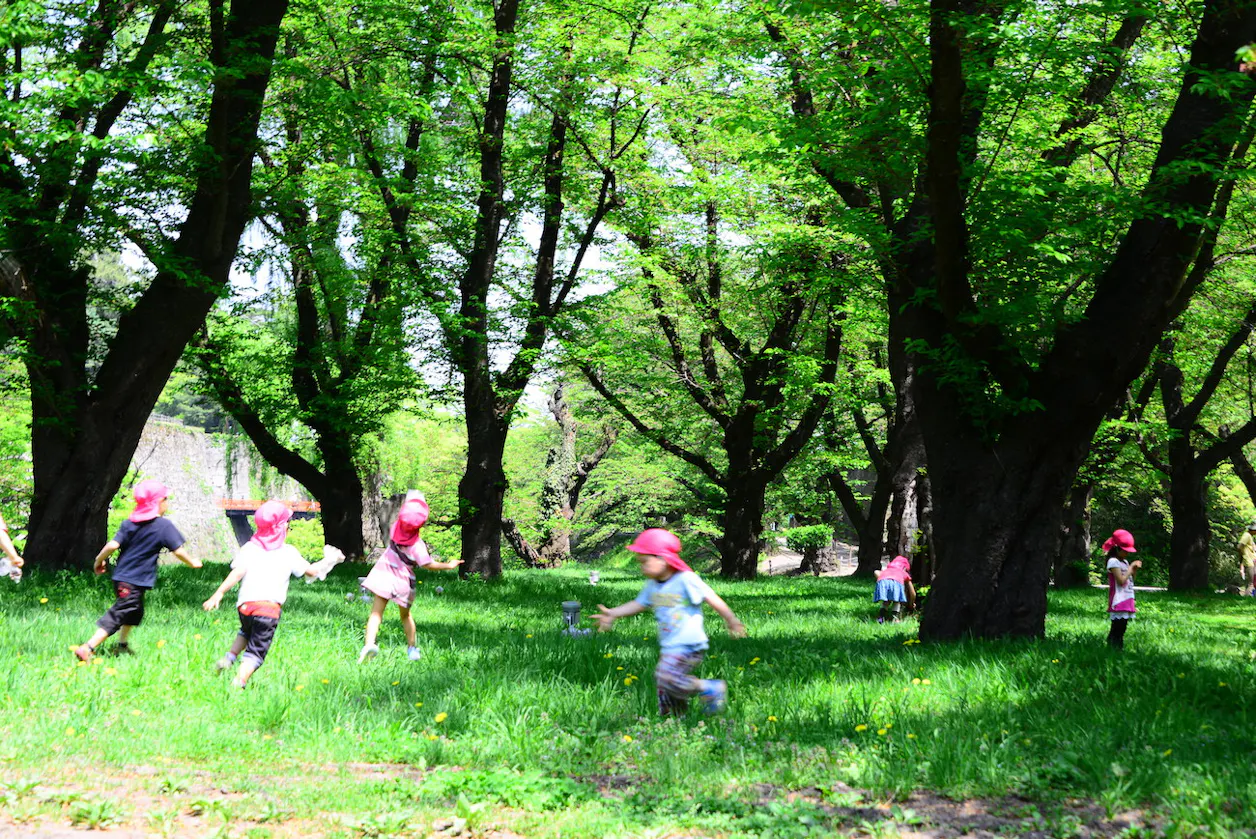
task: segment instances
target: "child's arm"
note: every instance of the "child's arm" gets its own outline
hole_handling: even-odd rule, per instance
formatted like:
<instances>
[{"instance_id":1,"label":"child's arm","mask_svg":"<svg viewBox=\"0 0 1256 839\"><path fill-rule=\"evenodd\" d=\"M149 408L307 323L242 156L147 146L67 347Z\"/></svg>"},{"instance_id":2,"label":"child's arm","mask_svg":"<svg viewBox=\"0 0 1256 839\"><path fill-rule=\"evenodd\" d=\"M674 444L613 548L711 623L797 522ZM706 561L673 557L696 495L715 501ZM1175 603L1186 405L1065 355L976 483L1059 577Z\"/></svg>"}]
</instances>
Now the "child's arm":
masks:
<instances>
[{"instance_id":1,"label":"child's arm","mask_svg":"<svg viewBox=\"0 0 1256 839\"><path fill-rule=\"evenodd\" d=\"M204 611L210 611L218 608L224 594L236 585L246 574L245 568L241 567L232 570L224 581L211 597L204 602L203 607Z\"/></svg>"},{"instance_id":2,"label":"child's arm","mask_svg":"<svg viewBox=\"0 0 1256 839\"><path fill-rule=\"evenodd\" d=\"M182 546L171 551L172 555L189 567L198 569L203 567L202 562L190 556Z\"/></svg>"},{"instance_id":3,"label":"child's arm","mask_svg":"<svg viewBox=\"0 0 1256 839\"><path fill-rule=\"evenodd\" d=\"M94 572L99 575L105 573L107 559L122 546L117 541L111 540L104 546L95 558L94 563Z\"/></svg>"},{"instance_id":4,"label":"child's arm","mask_svg":"<svg viewBox=\"0 0 1256 839\"><path fill-rule=\"evenodd\" d=\"M427 570L452 570L463 564L463 560L459 559L439 562L433 561L418 567Z\"/></svg>"},{"instance_id":5,"label":"child's arm","mask_svg":"<svg viewBox=\"0 0 1256 839\"><path fill-rule=\"evenodd\" d=\"M730 635L738 638L746 636L746 629L744 625L723 599L713 592L704 598L704 603L716 611L724 620Z\"/></svg>"},{"instance_id":6,"label":"child's arm","mask_svg":"<svg viewBox=\"0 0 1256 839\"><path fill-rule=\"evenodd\" d=\"M635 615L646 611L648 607L635 600L633 600L612 609L610 609L599 603L600 614L594 616L594 620L598 622L598 629L602 632L609 631L615 621L620 618Z\"/></svg>"},{"instance_id":7,"label":"child's arm","mask_svg":"<svg viewBox=\"0 0 1256 839\"><path fill-rule=\"evenodd\" d=\"M909 611L915 611L916 607L916 593L914 585L909 578L905 583L905 588L908 599L908 605Z\"/></svg>"},{"instance_id":8,"label":"child's arm","mask_svg":"<svg viewBox=\"0 0 1256 839\"><path fill-rule=\"evenodd\" d=\"M7 531L2 527L0 527L0 550L9 557L11 564L18 568L24 567L24 560L17 552L15 547Z\"/></svg>"}]
</instances>

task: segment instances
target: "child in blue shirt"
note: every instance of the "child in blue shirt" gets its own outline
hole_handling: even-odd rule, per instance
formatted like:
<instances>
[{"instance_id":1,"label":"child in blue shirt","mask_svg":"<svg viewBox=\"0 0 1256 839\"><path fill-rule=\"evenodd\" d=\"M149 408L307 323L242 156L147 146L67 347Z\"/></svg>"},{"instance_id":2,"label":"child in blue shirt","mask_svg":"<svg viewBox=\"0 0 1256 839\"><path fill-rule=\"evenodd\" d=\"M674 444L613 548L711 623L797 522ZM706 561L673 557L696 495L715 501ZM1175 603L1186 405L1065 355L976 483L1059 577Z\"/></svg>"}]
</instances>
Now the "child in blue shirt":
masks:
<instances>
[{"instance_id":1,"label":"child in blue shirt","mask_svg":"<svg viewBox=\"0 0 1256 839\"><path fill-rule=\"evenodd\" d=\"M649 580L635 599L612 609L599 604L599 631L608 631L617 619L653 609L658 627L660 656L655 675L660 715L682 715L687 711L689 698L699 695L704 710L710 714L723 709L728 689L724 680L702 680L691 675L701 662L709 645L703 623L702 605L710 605L724 620L731 636L745 637L745 627L728 606L680 557L681 542L677 536L663 529L649 529L640 534L628 548L639 555L641 571Z\"/></svg>"},{"instance_id":2,"label":"child in blue shirt","mask_svg":"<svg viewBox=\"0 0 1256 839\"><path fill-rule=\"evenodd\" d=\"M119 653L131 653L128 642L131 631L142 622L144 615L144 594L156 585L158 560L162 548L168 550L183 563L194 568L202 568L202 563L188 555L183 546L185 540L174 524L164 517L168 509L169 489L156 480L145 480L136 485L134 492L136 507L127 520L123 522L114 538L103 547L94 562L95 573L104 574L108 558L115 552L121 550L112 575L117 600L97 622L97 630L87 642L74 649L74 654L83 662L89 661L99 645L110 636L120 630L118 648Z\"/></svg>"}]
</instances>

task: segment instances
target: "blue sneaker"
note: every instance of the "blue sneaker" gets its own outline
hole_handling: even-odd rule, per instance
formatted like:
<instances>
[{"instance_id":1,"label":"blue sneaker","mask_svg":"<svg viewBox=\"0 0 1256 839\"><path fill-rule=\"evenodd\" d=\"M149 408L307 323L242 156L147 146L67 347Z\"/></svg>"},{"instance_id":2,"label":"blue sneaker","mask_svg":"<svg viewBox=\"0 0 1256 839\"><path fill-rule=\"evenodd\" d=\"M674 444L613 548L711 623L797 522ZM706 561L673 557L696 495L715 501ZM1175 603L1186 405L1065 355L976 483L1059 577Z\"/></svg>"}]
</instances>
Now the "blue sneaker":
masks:
<instances>
[{"instance_id":1,"label":"blue sneaker","mask_svg":"<svg viewBox=\"0 0 1256 839\"><path fill-rule=\"evenodd\" d=\"M725 680L703 680L703 688L699 694L699 698L703 713L714 714L722 712L726 708L727 698L727 686Z\"/></svg>"}]
</instances>

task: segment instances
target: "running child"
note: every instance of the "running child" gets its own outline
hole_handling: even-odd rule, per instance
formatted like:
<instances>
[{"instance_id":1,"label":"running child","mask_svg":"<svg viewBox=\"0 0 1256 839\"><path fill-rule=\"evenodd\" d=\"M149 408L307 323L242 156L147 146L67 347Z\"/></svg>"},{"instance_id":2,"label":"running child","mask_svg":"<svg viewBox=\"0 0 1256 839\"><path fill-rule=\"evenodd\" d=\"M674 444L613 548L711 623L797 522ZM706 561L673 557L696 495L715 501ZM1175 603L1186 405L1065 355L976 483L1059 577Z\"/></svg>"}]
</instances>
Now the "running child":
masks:
<instances>
[{"instance_id":1,"label":"running child","mask_svg":"<svg viewBox=\"0 0 1256 839\"><path fill-rule=\"evenodd\" d=\"M223 596L239 582L240 588L237 600L240 628L227 653L214 665L219 672L230 668L239 657L239 667L231 685L242 689L256 670L262 665L272 644L286 598L290 579L294 577L325 578L327 567L344 558L343 553L331 546L325 546L323 563L308 563L294 547L285 543L292 511L282 502L271 500L261 505L254 514L256 531L253 537L239 549L226 579L202 607L207 611L217 609Z\"/></svg>"},{"instance_id":2,"label":"running child","mask_svg":"<svg viewBox=\"0 0 1256 839\"><path fill-rule=\"evenodd\" d=\"M682 715L688 710L688 699L697 695L704 711L714 713L722 710L726 702L727 686L723 680L702 680L692 675L703 659L709 644L704 628L702 606L709 605L723 618L731 636L745 637L745 627L729 607L680 557L681 543L678 537L666 530L654 528L642 532L627 549L639 555L641 573L649 579L635 599L612 609L599 604L600 615L595 616L601 631L609 631L617 619L654 609L661 652L655 674L660 715Z\"/></svg>"},{"instance_id":3,"label":"running child","mask_svg":"<svg viewBox=\"0 0 1256 839\"><path fill-rule=\"evenodd\" d=\"M1115 649L1122 649L1126 630L1136 611L1133 573L1143 565L1139 560L1128 561L1127 556L1136 553L1133 535L1123 529L1117 529L1101 546L1107 557L1108 585L1108 612L1110 624L1108 644Z\"/></svg>"},{"instance_id":4,"label":"running child","mask_svg":"<svg viewBox=\"0 0 1256 839\"><path fill-rule=\"evenodd\" d=\"M169 489L156 480L145 480L136 485L134 491L135 509L119 528L114 538L104 546L94 560L94 572L99 575L106 571L108 557L120 550L112 577L116 598L115 602L97 622L97 630L87 642L74 649L74 653L81 661L88 662L101 643L115 633L119 633L117 653L130 654L129 638L133 629L141 624L145 613L144 602L145 593L156 585L159 554L165 549L182 562L193 568L202 568L201 561L192 558L183 548L185 540L175 525L167 518Z\"/></svg>"},{"instance_id":5,"label":"running child","mask_svg":"<svg viewBox=\"0 0 1256 839\"><path fill-rule=\"evenodd\" d=\"M407 492L390 533L390 544L376 562L362 586L374 596L371 612L366 623L364 645L359 656L359 663L372 659L379 653L377 637L384 613L389 602L397 604L407 644L407 656L410 661L419 661L422 653L416 642L416 628L411 612L416 586L416 569L435 570L453 570L463 563L461 559L439 562L432 560L425 543L421 538L421 530L429 518L429 507L422 493L414 490Z\"/></svg>"},{"instance_id":6,"label":"running child","mask_svg":"<svg viewBox=\"0 0 1256 839\"><path fill-rule=\"evenodd\" d=\"M878 602L882 603L877 623L884 623L888 613L894 623L900 623L903 603L907 603L910 611L915 609L916 594L910 574L910 560L900 555L895 557L886 568L876 572L876 584L874 592L874 603Z\"/></svg>"}]
</instances>

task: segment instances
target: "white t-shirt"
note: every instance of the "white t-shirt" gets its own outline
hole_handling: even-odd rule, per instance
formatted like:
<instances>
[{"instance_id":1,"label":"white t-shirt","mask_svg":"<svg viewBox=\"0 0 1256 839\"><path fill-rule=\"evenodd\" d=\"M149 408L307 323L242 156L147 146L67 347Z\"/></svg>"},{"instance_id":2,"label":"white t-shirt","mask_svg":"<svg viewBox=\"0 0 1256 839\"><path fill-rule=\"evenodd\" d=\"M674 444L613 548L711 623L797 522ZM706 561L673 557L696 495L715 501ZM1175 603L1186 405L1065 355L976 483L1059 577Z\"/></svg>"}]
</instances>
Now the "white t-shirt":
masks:
<instances>
[{"instance_id":1,"label":"white t-shirt","mask_svg":"<svg viewBox=\"0 0 1256 839\"><path fill-rule=\"evenodd\" d=\"M238 552L232 563L232 569L244 568L245 574L240 584L237 604L260 601L271 601L281 604L285 602L290 578L302 576L311 567L294 547L286 544L274 551L266 551L254 542L247 542Z\"/></svg>"},{"instance_id":2,"label":"white t-shirt","mask_svg":"<svg viewBox=\"0 0 1256 839\"><path fill-rule=\"evenodd\" d=\"M1117 581L1115 570L1120 569L1129 572L1129 563L1114 556L1107 561L1107 567L1109 574L1109 612L1135 612L1135 595L1133 575L1127 576L1126 583L1122 584Z\"/></svg>"},{"instance_id":3,"label":"white t-shirt","mask_svg":"<svg viewBox=\"0 0 1256 839\"><path fill-rule=\"evenodd\" d=\"M693 572L676 572L666 581L661 583L651 579L646 583L635 601L653 610L656 617L660 646L664 650L679 647L707 648L708 642L703 623L703 604L707 597L714 594L713 590Z\"/></svg>"}]
</instances>

